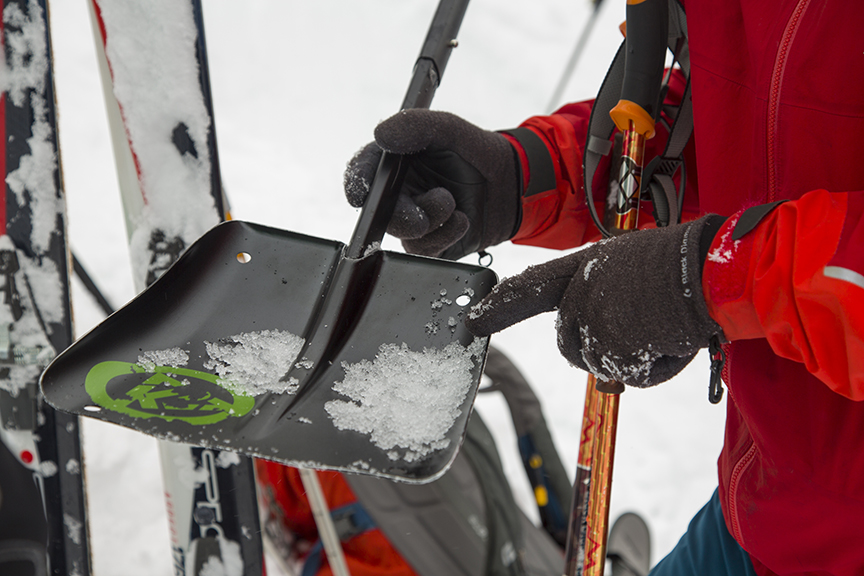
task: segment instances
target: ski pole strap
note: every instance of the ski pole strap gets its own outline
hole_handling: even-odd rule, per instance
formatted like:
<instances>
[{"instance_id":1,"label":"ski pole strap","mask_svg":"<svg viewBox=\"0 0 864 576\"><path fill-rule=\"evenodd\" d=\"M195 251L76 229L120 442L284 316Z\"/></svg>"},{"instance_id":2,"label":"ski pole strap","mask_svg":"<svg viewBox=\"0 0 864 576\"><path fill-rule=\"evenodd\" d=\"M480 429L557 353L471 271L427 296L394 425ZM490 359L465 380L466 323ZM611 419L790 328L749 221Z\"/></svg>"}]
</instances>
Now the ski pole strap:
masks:
<instances>
[{"instance_id":1,"label":"ski pole strap","mask_svg":"<svg viewBox=\"0 0 864 576\"><path fill-rule=\"evenodd\" d=\"M663 154L648 164L643 172L642 179L644 189L650 192L658 227L679 222L685 181L683 171L679 188L676 192L672 179L677 170L683 166L682 153L692 133L693 121L689 79L690 67L685 14L678 0L669 0L670 6L667 44L688 80L680 105L674 109L666 109L667 114L674 118ZM625 74L626 39L619 48L596 97L589 121L588 137L585 145L583 170L586 201L593 221L605 238L611 235L600 220L593 200L594 177L601 160L613 150L611 138L616 126L608 114L619 102Z\"/></svg>"},{"instance_id":2,"label":"ski pole strap","mask_svg":"<svg viewBox=\"0 0 864 576\"><path fill-rule=\"evenodd\" d=\"M338 537L341 542L346 542L357 536L377 527L374 521L359 502L355 502L330 511ZM301 576L314 576L320 568L323 554L323 543L320 538L312 548L304 563Z\"/></svg>"},{"instance_id":3,"label":"ski pole strap","mask_svg":"<svg viewBox=\"0 0 864 576\"><path fill-rule=\"evenodd\" d=\"M552 483L551 475L541 452L530 433L526 433L517 439L519 450L525 470L532 488L544 530L560 545L565 542L568 526L568 518L564 507Z\"/></svg>"}]
</instances>

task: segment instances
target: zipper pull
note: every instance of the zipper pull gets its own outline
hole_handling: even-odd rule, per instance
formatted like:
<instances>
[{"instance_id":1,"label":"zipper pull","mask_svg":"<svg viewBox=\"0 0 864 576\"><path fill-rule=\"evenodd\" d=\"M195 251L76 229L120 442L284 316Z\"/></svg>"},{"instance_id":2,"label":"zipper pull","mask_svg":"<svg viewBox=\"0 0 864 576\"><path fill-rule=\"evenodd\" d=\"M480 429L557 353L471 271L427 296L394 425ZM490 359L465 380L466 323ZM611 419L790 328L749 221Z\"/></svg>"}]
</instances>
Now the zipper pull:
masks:
<instances>
[{"instance_id":1,"label":"zipper pull","mask_svg":"<svg viewBox=\"0 0 864 576\"><path fill-rule=\"evenodd\" d=\"M709 342L709 352L711 359L711 364L710 368L711 372L708 399L713 404L718 404L722 399L724 392L721 376L721 373L726 361L726 355L720 344L719 336L715 334L711 338Z\"/></svg>"}]
</instances>

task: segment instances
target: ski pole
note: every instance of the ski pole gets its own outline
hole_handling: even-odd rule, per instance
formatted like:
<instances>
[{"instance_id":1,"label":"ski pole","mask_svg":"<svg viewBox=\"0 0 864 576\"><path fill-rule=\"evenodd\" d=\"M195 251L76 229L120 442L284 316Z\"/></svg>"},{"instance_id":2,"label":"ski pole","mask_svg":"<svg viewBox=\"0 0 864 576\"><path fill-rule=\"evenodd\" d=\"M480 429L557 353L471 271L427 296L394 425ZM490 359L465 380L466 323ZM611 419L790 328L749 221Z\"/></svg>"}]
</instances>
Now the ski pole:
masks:
<instances>
[{"instance_id":1,"label":"ski pole","mask_svg":"<svg viewBox=\"0 0 864 576\"><path fill-rule=\"evenodd\" d=\"M613 235L637 229L645 142L654 136L655 119L658 114L668 32L668 0L627 0L627 54L620 102L609 112L615 124L624 134L621 168L618 177L619 191L614 214ZM602 392L598 391L595 377L589 376L587 388L573 505L565 562L565 576L600 576L604 573L611 487L620 392L624 389L620 383L604 383Z\"/></svg>"},{"instance_id":2,"label":"ski pole","mask_svg":"<svg viewBox=\"0 0 864 576\"><path fill-rule=\"evenodd\" d=\"M603 0L591 0L593 6L592 11L579 36L573 50L560 79L546 108L548 113L552 113L560 101L564 91L580 58L592 30L598 18Z\"/></svg>"},{"instance_id":3,"label":"ski pole","mask_svg":"<svg viewBox=\"0 0 864 576\"><path fill-rule=\"evenodd\" d=\"M301 478L325 552L329 565L335 576L350 576L339 539L316 472L312 469L298 468Z\"/></svg>"}]
</instances>

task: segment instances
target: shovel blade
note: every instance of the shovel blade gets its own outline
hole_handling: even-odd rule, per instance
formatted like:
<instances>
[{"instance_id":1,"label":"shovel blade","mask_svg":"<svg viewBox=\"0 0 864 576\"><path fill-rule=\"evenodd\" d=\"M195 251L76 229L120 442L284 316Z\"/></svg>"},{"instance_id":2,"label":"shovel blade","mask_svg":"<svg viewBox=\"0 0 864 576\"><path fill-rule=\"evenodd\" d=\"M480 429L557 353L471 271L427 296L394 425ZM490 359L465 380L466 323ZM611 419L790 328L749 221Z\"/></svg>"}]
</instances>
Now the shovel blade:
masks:
<instances>
[{"instance_id":1,"label":"shovel blade","mask_svg":"<svg viewBox=\"0 0 864 576\"><path fill-rule=\"evenodd\" d=\"M158 437L205 447L236 451L297 466L357 472L410 481L427 481L442 475L458 450L481 376L487 341L473 338L461 322L473 304L489 292L498 279L492 271L481 267L378 250L356 261L343 257L343 244L234 220L216 227L194 244L156 283L58 356L43 374L41 383L46 399L58 409L115 423Z\"/></svg>"}]
</instances>

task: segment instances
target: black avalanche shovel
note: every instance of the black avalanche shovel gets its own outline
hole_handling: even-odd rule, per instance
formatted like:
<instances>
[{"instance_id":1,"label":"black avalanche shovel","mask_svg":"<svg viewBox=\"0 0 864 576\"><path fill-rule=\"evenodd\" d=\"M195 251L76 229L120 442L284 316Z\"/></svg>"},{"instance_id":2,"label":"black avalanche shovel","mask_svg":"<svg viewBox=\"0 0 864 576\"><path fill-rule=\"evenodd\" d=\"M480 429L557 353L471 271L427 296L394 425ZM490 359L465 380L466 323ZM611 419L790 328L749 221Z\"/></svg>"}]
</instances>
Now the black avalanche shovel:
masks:
<instances>
[{"instance_id":1,"label":"black avalanche shovel","mask_svg":"<svg viewBox=\"0 0 864 576\"><path fill-rule=\"evenodd\" d=\"M444 473L459 448L481 376L488 341L474 338L462 324L470 306L488 293L497 280L494 272L481 267L379 250L403 175L401 156L384 155L349 245L239 221L223 223L203 236L153 285L56 358L41 377L46 400L58 409L123 425L157 437L200 446L240 452L297 466L350 471L413 481L431 480ZM428 107L450 53L468 1L441 1L417 63L403 107Z\"/></svg>"}]
</instances>

